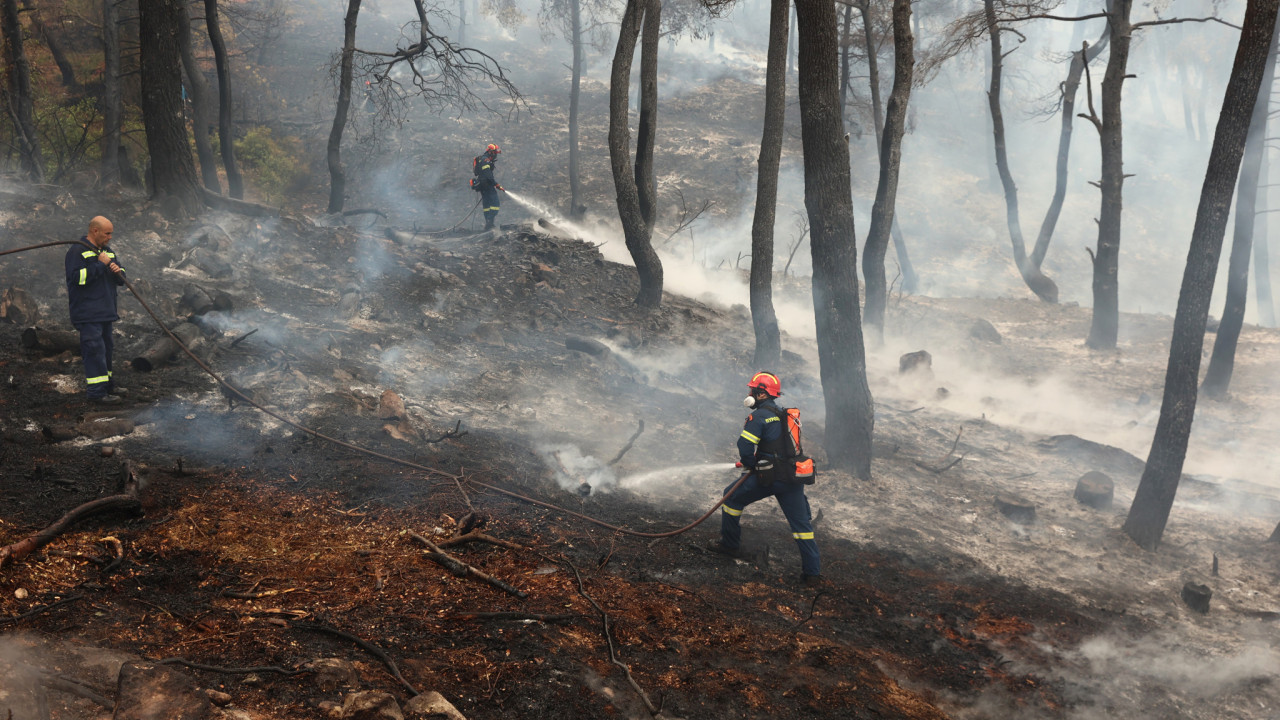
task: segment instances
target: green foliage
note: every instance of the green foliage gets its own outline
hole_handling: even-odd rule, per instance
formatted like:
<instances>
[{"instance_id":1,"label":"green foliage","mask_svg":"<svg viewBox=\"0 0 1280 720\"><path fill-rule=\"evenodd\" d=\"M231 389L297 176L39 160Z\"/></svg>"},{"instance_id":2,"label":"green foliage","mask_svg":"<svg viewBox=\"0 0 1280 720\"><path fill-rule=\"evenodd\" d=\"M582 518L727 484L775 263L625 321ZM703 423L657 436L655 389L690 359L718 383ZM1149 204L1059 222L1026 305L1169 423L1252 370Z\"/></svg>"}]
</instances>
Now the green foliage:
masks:
<instances>
[{"instance_id":1,"label":"green foliage","mask_svg":"<svg viewBox=\"0 0 1280 720\"><path fill-rule=\"evenodd\" d=\"M248 131L243 138L236 141L235 146L238 160L251 176L254 186L265 199L272 202L280 202L286 193L301 184L306 175L306 167L297 159L303 156L301 144L297 139L289 136L275 136L269 128L259 126Z\"/></svg>"}]
</instances>

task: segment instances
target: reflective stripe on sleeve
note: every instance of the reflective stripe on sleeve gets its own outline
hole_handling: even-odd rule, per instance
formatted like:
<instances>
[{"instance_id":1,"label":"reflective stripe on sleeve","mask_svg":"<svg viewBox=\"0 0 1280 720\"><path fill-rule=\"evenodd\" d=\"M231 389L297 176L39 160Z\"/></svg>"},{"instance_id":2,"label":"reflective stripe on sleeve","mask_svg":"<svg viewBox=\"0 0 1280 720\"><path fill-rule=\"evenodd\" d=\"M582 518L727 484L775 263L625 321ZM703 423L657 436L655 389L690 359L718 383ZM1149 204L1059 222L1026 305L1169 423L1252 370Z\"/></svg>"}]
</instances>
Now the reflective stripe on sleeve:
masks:
<instances>
[{"instance_id":1,"label":"reflective stripe on sleeve","mask_svg":"<svg viewBox=\"0 0 1280 720\"><path fill-rule=\"evenodd\" d=\"M759 444L760 438L752 434L745 430L743 430L741 434L742 438L746 439L753 444Z\"/></svg>"},{"instance_id":2,"label":"reflective stripe on sleeve","mask_svg":"<svg viewBox=\"0 0 1280 720\"><path fill-rule=\"evenodd\" d=\"M814 532L800 532L798 533L793 533L793 538L797 540L814 540Z\"/></svg>"},{"instance_id":3,"label":"reflective stripe on sleeve","mask_svg":"<svg viewBox=\"0 0 1280 720\"><path fill-rule=\"evenodd\" d=\"M743 510L738 509L734 509L726 505L722 505L722 509L725 514L736 517L742 515Z\"/></svg>"},{"instance_id":4,"label":"reflective stripe on sleeve","mask_svg":"<svg viewBox=\"0 0 1280 720\"><path fill-rule=\"evenodd\" d=\"M110 378L108 375L99 376L86 378L86 382L90 385L104 383L109 382Z\"/></svg>"},{"instance_id":5,"label":"reflective stripe on sleeve","mask_svg":"<svg viewBox=\"0 0 1280 720\"><path fill-rule=\"evenodd\" d=\"M82 267L79 271L79 285L85 285L87 281L87 269Z\"/></svg>"},{"instance_id":6,"label":"reflective stripe on sleeve","mask_svg":"<svg viewBox=\"0 0 1280 720\"><path fill-rule=\"evenodd\" d=\"M82 251L82 257L87 259L97 257L97 253L90 251Z\"/></svg>"}]
</instances>

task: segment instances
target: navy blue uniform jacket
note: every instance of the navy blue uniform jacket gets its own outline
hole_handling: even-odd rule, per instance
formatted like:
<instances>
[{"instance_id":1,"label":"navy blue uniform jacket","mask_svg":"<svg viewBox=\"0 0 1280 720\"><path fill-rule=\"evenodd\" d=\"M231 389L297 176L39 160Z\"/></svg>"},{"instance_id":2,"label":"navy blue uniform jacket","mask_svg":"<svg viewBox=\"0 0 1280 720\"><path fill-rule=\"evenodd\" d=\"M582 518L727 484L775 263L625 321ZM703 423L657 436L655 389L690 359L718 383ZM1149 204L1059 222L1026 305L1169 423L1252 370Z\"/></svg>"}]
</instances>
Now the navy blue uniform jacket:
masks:
<instances>
[{"instance_id":1,"label":"navy blue uniform jacket","mask_svg":"<svg viewBox=\"0 0 1280 720\"><path fill-rule=\"evenodd\" d=\"M777 453L784 425L779 416L783 413L771 399L758 405L747 418L744 428L737 441L740 457L744 467L754 467L758 458L763 457L773 458Z\"/></svg>"},{"instance_id":2,"label":"navy blue uniform jacket","mask_svg":"<svg viewBox=\"0 0 1280 720\"><path fill-rule=\"evenodd\" d=\"M88 249L92 244L83 236L80 244L70 246L65 258L65 268L71 320L72 324L118 321L117 304L117 288L124 281L98 260L98 252ZM122 265L110 247L101 248L118 265Z\"/></svg>"}]
</instances>

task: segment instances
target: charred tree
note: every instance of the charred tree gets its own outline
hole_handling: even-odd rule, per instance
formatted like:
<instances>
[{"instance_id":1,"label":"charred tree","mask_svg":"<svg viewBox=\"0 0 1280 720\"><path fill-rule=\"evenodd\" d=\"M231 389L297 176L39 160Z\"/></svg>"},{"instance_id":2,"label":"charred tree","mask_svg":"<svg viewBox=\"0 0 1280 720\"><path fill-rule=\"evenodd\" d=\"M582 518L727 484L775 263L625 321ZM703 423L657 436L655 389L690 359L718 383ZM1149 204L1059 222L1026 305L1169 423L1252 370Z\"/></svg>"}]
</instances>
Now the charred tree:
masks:
<instances>
[{"instance_id":1,"label":"charred tree","mask_svg":"<svg viewBox=\"0 0 1280 720\"><path fill-rule=\"evenodd\" d=\"M4 95L5 113L13 126L19 152L22 172L34 182L41 183L45 180L40 142L34 119L34 101L31 84L30 67L26 54L16 0L0 0L0 33L3 37L3 47L5 82Z\"/></svg>"},{"instance_id":2,"label":"charred tree","mask_svg":"<svg viewBox=\"0 0 1280 720\"><path fill-rule=\"evenodd\" d=\"M1242 328L1248 293L1248 276L1257 215L1257 200L1269 110L1270 90L1274 80L1276 56L1276 39L1273 37L1265 68L1262 87L1268 90L1259 94L1251 117L1237 189L1232 248L1229 256L1225 304L1202 388L1208 398L1220 398L1227 394L1232 376L1237 345Z\"/></svg>"},{"instance_id":3,"label":"charred tree","mask_svg":"<svg viewBox=\"0 0 1280 720\"><path fill-rule=\"evenodd\" d=\"M653 157L656 140L657 112L657 59L662 6L661 0L647 0L641 37L640 100L636 147L635 176L641 211L646 227L647 234L651 236L656 219L657 191Z\"/></svg>"},{"instance_id":4,"label":"charred tree","mask_svg":"<svg viewBox=\"0 0 1280 720\"><path fill-rule=\"evenodd\" d=\"M994 0L984 0L984 8L990 42L991 69L988 102L992 126L996 164L1006 201L1006 218L1016 267L1028 288L1045 302L1056 303L1058 299L1058 289L1055 283L1030 262L1021 230L1017 190L1009 165L1000 96L1002 83L1004 53L1001 38L1003 30L997 21Z\"/></svg>"},{"instance_id":5,"label":"charred tree","mask_svg":"<svg viewBox=\"0 0 1280 720\"><path fill-rule=\"evenodd\" d=\"M239 170L234 148L234 130L232 114L232 92L229 62L227 50L220 26L217 0L204 0L206 26L214 56L219 89L219 136L221 157L228 184L228 193L231 198L243 199L244 194L242 177Z\"/></svg>"},{"instance_id":6,"label":"charred tree","mask_svg":"<svg viewBox=\"0 0 1280 720\"><path fill-rule=\"evenodd\" d=\"M1101 150L1101 201L1096 252L1091 250L1093 307L1091 326L1086 345L1094 349L1114 349L1117 343L1119 318L1118 287L1118 267L1123 199L1123 144L1121 102L1133 30L1130 18L1133 0L1113 0L1108 21L1111 49L1101 88L1102 117L1098 118L1090 111L1088 117L1099 131Z\"/></svg>"},{"instance_id":7,"label":"charred tree","mask_svg":"<svg viewBox=\"0 0 1280 720\"><path fill-rule=\"evenodd\" d=\"M905 130L906 113L914 71L914 39L912 34L910 0L894 0L893 11L895 70L880 147L880 172L876 196L873 204L869 231L863 254L863 270L866 283L866 323L873 327L878 339L883 340L884 323L887 292L884 262L891 229L894 222L896 197L901 159L901 145Z\"/></svg>"},{"instance_id":8,"label":"charred tree","mask_svg":"<svg viewBox=\"0 0 1280 720\"><path fill-rule=\"evenodd\" d=\"M341 161L341 143L350 106L357 23L361 0L349 0L344 20L344 40L339 67L338 94L335 115L327 145L327 162L331 180L331 185L327 211L331 213L342 212L345 200L345 175Z\"/></svg>"},{"instance_id":9,"label":"charred tree","mask_svg":"<svg viewBox=\"0 0 1280 720\"><path fill-rule=\"evenodd\" d=\"M1255 228L1254 255L1253 263L1259 324L1265 327L1276 327L1276 316L1271 284L1271 275L1269 259L1269 207L1267 191L1265 186L1260 198L1257 224ZM1261 161L1263 185L1269 187L1270 169L1269 156L1264 152Z\"/></svg>"},{"instance_id":10,"label":"charred tree","mask_svg":"<svg viewBox=\"0 0 1280 720\"><path fill-rule=\"evenodd\" d=\"M120 180L119 150L121 139L122 95L120 79L120 44L117 9L114 0L101 0L103 55L104 60L102 100L103 124L101 175L104 184Z\"/></svg>"},{"instance_id":11,"label":"charred tree","mask_svg":"<svg viewBox=\"0 0 1280 720\"><path fill-rule=\"evenodd\" d=\"M858 287L856 239L853 217L848 144L844 139L839 104L839 33L834 4L827 0L795 0L799 37L798 86L805 171L805 203L810 223L814 303L821 376L826 404L826 447L831 465L852 471L861 479L870 479L872 454L873 404L866 377L866 363L861 324Z\"/></svg>"},{"instance_id":12,"label":"charred tree","mask_svg":"<svg viewBox=\"0 0 1280 720\"><path fill-rule=\"evenodd\" d=\"M1123 530L1142 548L1154 551L1160 543L1179 484L1197 401L1197 382L1207 317L1232 198L1254 109L1256 105L1275 29L1279 0L1249 0L1232 71L1226 89L1195 220L1174 323L1160 415L1147 462Z\"/></svg>"},{"instance_id":13,"label":"charred tree","mask_svg":"<svg viewBox=\"0 0 1280 720\"><path fill-rule=\"evenodd\" d=\"M179 0L138 0L141 73L141 104L153 179L153 196L173 204L173 210L188 216L196 214L203 205L183 118L182 85L180 52L181 18L187 11L184 3Z\"/></svg>"},{"instance_id":14,"label":"charred tree","mask_svg":"<svg viewBox=\"0 0 1280 720\"><path fill-rule=\"evenodd\" d=\"M844 5L842 22L840 64L840 103L842 120L844 119L848 109L848 92L851 86L851 58L853 49L852 36L852 13L855 6L850 2Z\"/></svg>"},{"instance_id":15,"label":"charred tree","mask_svg":"<svg viewBox=\"0 0 1280 720\"><path fill-rule=\"evenodd\" d=\"M765 90L764 123L758 162L757 191L753 218L750 281L750 304L755 336L754 367L777 367L780 362L780 333L772 298L772 275L774 252L774 238L779 170L784 128L787 53L788 49L790 0L772 0L771 4Z\"/></svg>"},{"instance_id":16,"label":"charred tree","mask_svg":"<svg viewBox=\"0 0 1280 720\"><path fill-rule=\"evenodd\" d=\"M1097 43L1072 53L1067 77L1062 86L1062 117L1056 166L1055 191L1040 228L1030 259L1035 268L1040 269L1046 255L1064 203L1068 182L1069 157L1075 116L1074 106L1075 98L1086 65L1094 60L1106 48L1109 37L1105 29Z\"/></svg>"},{"instance_id":17,"label":"charred tree","mask_svg":"<svg viewBox=\"0 0 1280 720\"><path fill-rule=\"evenodd\" d=\"M656 307L661 303L663 280L662 264L651 243L651 227L646 221L630 153L629 106L630 75L636 45L650 0L628 0L622 17L611 73L610 96L609 145L612 172L615 184L618 208L627 247L636 265L641 286L635 302L642 307Z\"/></svg>"},{"instance_id":18,"label":"charred tree","mask_svg":"<svg viewBox=\"0 0 1280 720\"><path fill-rule=\"evenodd\" d=\"M73 66L63 50L61 43L43 22L38 10L32 0L22 0L22 7L28 13L28 17L31 24L32 35L38 37L43 41L59 70L62 85L73 93L80 93L80 84L76 79Z\"/></svg>"},{"instance_id":19,"label":"charred tree","mask_svg":"<svg viewBox=\"0 0 1280 720\"><path fill-rule=\"evenodd\" d=\"M178 15L180 21L179 44L183 70L188 82L192 104L192 121L194 140L202 179L205 187L216 193L221 193L220 182L211 144L209 138L211 93L209 85L195 58L189 9L184 8L183 12Z\"/></svg>"},{"instance_id":20,"label":"charred tree","mask_svg":"<svg viewBox=\"0 0 1280 720\"><path fill-rule=\"evenodd\" d=\"M584 215L581 189L579 143L579 113L584 54L581 0L569 0L570 12L570 30L573 55L572 60L569 118L569 170L570 192L570 218L579 219Z\"/></svg>"}]
</instances>

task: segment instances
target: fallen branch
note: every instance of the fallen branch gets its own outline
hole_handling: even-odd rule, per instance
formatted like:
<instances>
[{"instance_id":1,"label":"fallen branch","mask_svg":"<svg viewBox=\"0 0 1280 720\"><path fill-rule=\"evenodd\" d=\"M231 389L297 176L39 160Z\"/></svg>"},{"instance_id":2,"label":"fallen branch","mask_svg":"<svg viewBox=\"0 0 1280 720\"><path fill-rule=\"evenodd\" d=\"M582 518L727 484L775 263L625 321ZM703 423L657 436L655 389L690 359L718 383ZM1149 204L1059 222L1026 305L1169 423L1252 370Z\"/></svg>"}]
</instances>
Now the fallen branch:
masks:
<instances>
[{"instance_id":1,"label":"fallen branch","mask_svg":"<svg viewBox=\"0 0 1280 720\"><path fill-rule=\"evenodd\" d=\"M82 599L83 595L79 594L75 594L41 607L33 609L24 613L14 616L6 618L0 618L0 627L12 624L16 624L24 620L41 614L61 605L68 604Z\"/></svg>"},{"instance_id":2,"label":"fallen branch","mask_svg":"<svg viewBox=\"0 0 1280 720\"><path fill-rule=\"evenodd\" d=\"M634 443L643 432L645 428L644 420L640 419L637 429L624 446L612 460L607 463L608 466L612 466L619 462L625 454L630 450Z\"/></svg>"},{"instance_id":3,"label":"fallen branch","mask_svg":"<svg viewBox=\"0 0 1280 720\"><path fill-rule=\"evenodd\" d=\"M446 619L457 620L526 620L542 622L567 622L581 617L573 614L542 614L507 611L499 612L473 612L450 615Z\"/></svg>"},{"instance_id":4,"label":"fallen branch","mask_svg":"<svg viewBox=\"0 0 1280 720\"><path fill-rule=\"evenodd\" d=\"M944 472L957 464L965 458L965 456L959 456L944 466L939 467L935 467L916 461L914 464L921 468L929 471L935 474L940 474Z\"/></svg>"},{"instance_id":5,"label":"fallen branch","mask_svg":"<svg viewBox=\"0 0 1280 720\"><path fill-rule=\"evenodd\" d=\"M434 439L428 439L424 441L429 444L433 444L441 442L447 439L455 438L459 438L466 435L469 431L463 431L459 432L461 420L458 420L455 425L454 429L446 432L439 437Z\"/></svg>"},{"instance_id":6,"label":"fallen branch","mask_svg":"<svg viewBox=\"0 0 1280 720\"><path fill-rule=\"evenodd\" d=\"M791 631L794 631L814 617L816 609L816 604L819 598L826 594L826 590L820 590L813 598L809 612L807 616L792 625Z\"/></svg>"},{"instance_id":7,"label":"fallen branch","mask_svg":"<svg viewBox=\"0 0 1280 720\"><path fill-rule=\"evenodd\" d=\"M527 549L519 544L494 537L478 531L473 531L466 534L445 540L440 541L437 545L439 547L449 547L464 544L468 542L483 542L519 551L523 551Z\"/></svg>"},{"instance_id":8,"label":"fallen branch","mask_svg":"<svg viewBox=\"0 0 1280 720\"><path fill-rule=\"evenodd\" d=\"M0 549L0 568L20 560L32 552L48 544L78 522L92 516L114 511L125 511L136 513L141 512L141 504L137 496L137 486L136 477L130 464L126 462L124 472L123 492L119 494L97 499L74 508L52 525L36 534Z\"/></svg>"},{"instance_id":9,"label":"fallen branch","mask_svg":"<svg viewBox=\"0 0 1280 720\"><path fill-rule=\"evenodd\" d=\"M259 599L278 595L282 595L298 591L299 590L295 588L280 590L248 591L235 591L227 589L223 589L218 595L235 599Z\"/></svg>"},{"instance_id":10,"label":"fallen branch","mask_svg":"<svg viewBox=\"0 0 1280 720\"><path fill-rule=\"evenodd\" d=\"M120 540L113 536L109 536L100 539L99 541L113 550L113 559L101 569L100 573L104 575L108 574L123 562L124 558L124 553L122 544Z\"/></svg>"},{"instance_id":11,"label":"fallen branch","mask_svg":"<svg viewBox=\"0 0 1280 720\"><path fill-rule=\"evenodd\" d=\"M376 646L356 636L333 627L317 623L301 623L295 622L289 625L294 628L330 634L353 642L383 662L396 680L397 680L414 696L421 694L404 679L394 661L382 650Z\"/></svg>"},{"instance_id":12,"label":"fallen branch","mask_svg":"<svg viewBox=\"0 0 1280 720\"><path fill-rule=\"evenodd\" d=\"M193 669L226 674L251 674L272 672L287 676L292 676L312 672L306 669L290 669L277 666L228 667L219 667L198 663L178 657L153 661L158 664L167 665L181 665Z\"/></svg>"},{"instance_id":13,"label":"fallen branch","mask_svg":"<svg viewBox=\"0 0 1280 720\"><path fill-rule=\"evenodd\" d=\"M280 215L279 209L260 204L232 198L225 196L202 187L201 189L203 202L211 208L224 210L252 217L267 217Z\"/></svg>"},{"instance_id":14,"label":"fallen branch","mask_svg":"<svg viewBox=\"0 0 1280 720\"><path fill-rule=\"evenodd\" d=\"M578 583L579 594L583 596L601 616L604 635L606 639L611 663L622 669L628 682L640 698L651 715L656 715L660 709L654 705L632 676L628 666L617 658L615 648L610 629L608 616L600 606L585 590L585 586L581 575L575 566L567 561L561 561L573 571Z\"/></svg>"},{"instance_id":15,"label":"fallen branch","mask_svg":"<svg viewBox=\"0 0 1280 720\"><path fill-rule=\"evenodd\" d=\"M231 342L229 347L233 348L241 342L258 331L258 328L256 328L242 335Z\"/></svg>"},{"instance_id":16,"label":"fallen branch","mask_svg":"<svg viewBox=\"0 0 1280 720\"><path fill-rule=\"evenodd\" d=\"M424 536L412 531L407 531L410 536L431 548L432 552L426 554L427 558L446 568L451 573L458 577L473 576L503 591L521 598L527 597L528 593L518 589L511 585L455 558L447 553L438 545Z\"/></svg>"}]
</instances>

